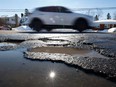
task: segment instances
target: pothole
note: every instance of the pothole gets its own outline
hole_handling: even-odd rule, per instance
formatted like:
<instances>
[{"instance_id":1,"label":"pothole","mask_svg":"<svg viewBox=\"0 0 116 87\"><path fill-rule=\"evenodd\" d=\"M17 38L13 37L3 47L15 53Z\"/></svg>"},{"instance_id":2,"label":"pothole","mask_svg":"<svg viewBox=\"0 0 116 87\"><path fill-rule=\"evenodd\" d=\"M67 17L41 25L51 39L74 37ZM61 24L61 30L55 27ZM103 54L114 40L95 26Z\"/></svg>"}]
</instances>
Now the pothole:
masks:
<instances>
[{"instance_id":1,"label":"pothole","mask_svg":"<svg viewBox=\"0 0 116 87\"><path fill-rule=\"evenodd\" d=\"M115 78L116 76L116 70L115 65L116 67L116 61L113 61L115 60L109 58L102 55L101 55L95 51L93 50L83 49L75 48L65 47L67 48L63 47L39 47L35 48L29 49L25 52L24 53L24 57L31 60L38 60L47 61L60 62L64 62L65 64L77 66L81 67L86 70L90 70L92 72L98 73L109 78Z\"/></svg>"},{"instance_id":2,"label":"pothole","mask_svg":"<svg viewBox=\"0 0 116 87\"><path fill-rule=\"evenodd\" d=\"M81 47L81 49L77 48L65 47L36 47L38 48L33 48L29 50L29 52L33 52L38 53L36 52L42 53L46 53L55 54L53 53L57 54L55 53L60 54L65 54L74 56L83 57L92 57L105 58L109 58L107 57L106 57L100 54L93 50L86 49L82 49Z\"/></svg>"}]
</instances>

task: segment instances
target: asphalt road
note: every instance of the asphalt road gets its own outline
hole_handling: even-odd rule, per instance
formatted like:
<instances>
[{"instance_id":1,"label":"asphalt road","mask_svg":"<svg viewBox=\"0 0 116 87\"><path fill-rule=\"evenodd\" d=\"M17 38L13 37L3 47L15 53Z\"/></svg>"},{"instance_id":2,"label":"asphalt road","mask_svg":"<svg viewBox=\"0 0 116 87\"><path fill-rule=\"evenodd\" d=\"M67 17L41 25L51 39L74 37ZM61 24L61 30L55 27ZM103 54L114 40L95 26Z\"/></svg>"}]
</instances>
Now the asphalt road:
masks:
<instances>
[{"instance_id":1,"label":"asphalt road","mask_svg":"<svg viewBox=\"0 0 116 87\"><path fill-rule=\"evenodd\" d=\"M36 87L40 86L45 87L52 87L50 86L59 87L65 87L63 86L72 87L78 87L76 86L83 87L116 87L116 44L116 34L106 33L34 33L6 31L1 31L0 34L0 78L0 87L11 87L15 86L20 87L26 87L24 86L32 87L32 86Z\"/></svg>"}]
</instances>

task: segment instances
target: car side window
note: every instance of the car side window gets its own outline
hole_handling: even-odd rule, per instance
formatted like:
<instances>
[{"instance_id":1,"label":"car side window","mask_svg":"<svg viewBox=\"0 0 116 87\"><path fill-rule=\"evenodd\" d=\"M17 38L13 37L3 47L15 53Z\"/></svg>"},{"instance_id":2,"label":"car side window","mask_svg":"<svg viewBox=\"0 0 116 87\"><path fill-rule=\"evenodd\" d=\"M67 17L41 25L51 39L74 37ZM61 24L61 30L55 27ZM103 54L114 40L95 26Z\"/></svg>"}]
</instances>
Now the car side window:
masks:
<instances>
[{"instance_id":1,"label":"car side window","mask_svg":"<svg viewBox=\"0 0 116 87\"><path fill-rule=\"evenodd\" d=\"M47 12L48 11L46 7L41 8L37 9L40 11Z\"/></svg>"},{"instance_id":2,"label":"car side window","mask_svg":"<svg viewBox=\"0 0 116 87\"><path fill-rule=\"evenodd\" d=\"M56 7L44 7L46 8L41 8L38 10L45 12L59 12L59 9Z\"/></svg>"},{"instance_id":3,"label":"car side window","mask_svg":"<svg viewBox=\"0 0 116 87\"><path fill-rule=\"evenodd\" d=\"M59 12L62 13L71 13L73 12L68 9L63 7L59 7Z\"/></svg>"}]
</instances>

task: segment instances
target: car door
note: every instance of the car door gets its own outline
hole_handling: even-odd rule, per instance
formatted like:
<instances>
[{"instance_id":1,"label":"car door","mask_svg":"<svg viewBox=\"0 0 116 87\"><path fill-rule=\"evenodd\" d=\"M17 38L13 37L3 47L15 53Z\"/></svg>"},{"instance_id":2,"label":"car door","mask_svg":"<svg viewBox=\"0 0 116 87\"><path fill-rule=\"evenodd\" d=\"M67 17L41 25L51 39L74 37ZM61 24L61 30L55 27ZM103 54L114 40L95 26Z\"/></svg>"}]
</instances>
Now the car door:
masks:
<instances>
[{"instance_id":1,"label":"car door","mask_svg":"<svg viewBox=\"0 0 116 87\"><path fill-rule=\"evenodd\" d=\"M73 13L74 12L72 12L66 8L62 7L60 7L59 10L60 24L65 25L72 25L73 20L74 22L75 16Z\"/></svg>"},{"instance_id":2,"label":"car door","mask_svg":"<svg viewBox=\"0 0 116 87\"><path fill-rule=\"evenodd\" d=\"M52 12L52 17L49 19L55 22L52 22L54 26L55 25L61 25L61 22L59 12L59 8L57 6L53 6L52 9L51 14Z\"/></svg>"},{"instance_id":3,"label":"car door","mask_svg":"<svg viewBox=\"0 0 116 87\"><path fill-rule=\"evenodd\" d=\"M38 9L40 10L38 18L39 16L41 20L42 18L42 21L45 23L43 24L50 25L58 25L59 21L59 19L58 12L59 12L57 8L52 6L48 7L46 7ZM40 12L41 12L41 13L40 14Z\"/></svg>"},{"instance_id":4,"label":"car door","mask_svg":"<svg viewBox=\"0 0 116 87\"><path fill-rule=\"evenodd\" d=\"M46 9L48 9L46 13L46 17L47 17L46 23L50 25L64 25L66 21L67 22L68 19L67 18L68 18L68 16L65 16L65 13L64 13L60 11L60 6L52 6ZM67 20L64 21L64 19L67 19ZM44 20L45 20L45 17ZM66 24L67 24L67 23Z\"/></svg>"}]
</instances>

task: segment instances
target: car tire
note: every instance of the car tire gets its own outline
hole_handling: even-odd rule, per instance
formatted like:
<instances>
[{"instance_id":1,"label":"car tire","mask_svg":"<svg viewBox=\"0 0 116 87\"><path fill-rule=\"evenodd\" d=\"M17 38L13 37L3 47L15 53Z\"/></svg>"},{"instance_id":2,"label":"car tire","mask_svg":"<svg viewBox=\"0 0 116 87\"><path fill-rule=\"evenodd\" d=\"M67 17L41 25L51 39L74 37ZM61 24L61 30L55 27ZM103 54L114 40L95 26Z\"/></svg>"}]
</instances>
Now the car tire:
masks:
<instances>
[{"instance_id":1,"label":"car tire","mask_svg":"<svg viewBox=\"0 0 116 87\"><path fill-rule=\"evenodd\" d=\"M83 32L82 31L87 29L88 28L88 24L86 20L84 19L79 19L75 22L74 27L74 29L78 30L79 32Z\"/></svg>"},{"instance_id":2,"label":"car tire","mask_svg":"<svg viewBox=\"0 0 116 87\"><path fill-rule=\"evenodd\" d=\"M36 30L38 32L41 30L42 26L43 25L41 21L37 19L36 19L32 21L31 24L28 25L32 28L34 29L32 30Z\"/></svg>"}]
</instances>

